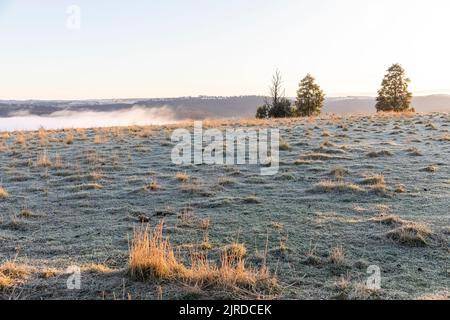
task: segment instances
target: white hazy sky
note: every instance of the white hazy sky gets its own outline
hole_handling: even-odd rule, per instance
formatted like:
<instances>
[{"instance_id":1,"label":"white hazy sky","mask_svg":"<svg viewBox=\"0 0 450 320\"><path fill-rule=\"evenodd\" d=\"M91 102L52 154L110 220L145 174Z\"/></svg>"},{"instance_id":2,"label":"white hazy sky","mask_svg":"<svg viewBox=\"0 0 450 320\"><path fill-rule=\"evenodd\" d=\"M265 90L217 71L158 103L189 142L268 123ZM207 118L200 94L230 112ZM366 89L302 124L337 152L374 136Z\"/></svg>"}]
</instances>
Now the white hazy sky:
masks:
<instances>
[{"instance_id":1,"label":"white hazy sky","mask_svg":"<svg viewBox=\"0 0 450 320\"><path fill-rule=\"evenodd\" d=\"M450 92L450 17L450 1L446 0L226 0L94 0L39 0L0 0L0 99L76 99L191 96L202 95L229 95L266 94L271 75L277 67L283 73L287 95L294 97L299 80L308 72L314 75L328 95L367 94L375 93L388 66L396 61L402 63L412 81L411 88L416 94ZM81 8L81 27L78 31L66 28L67 6L75 4Z\"/></svg>"}]
</instances>

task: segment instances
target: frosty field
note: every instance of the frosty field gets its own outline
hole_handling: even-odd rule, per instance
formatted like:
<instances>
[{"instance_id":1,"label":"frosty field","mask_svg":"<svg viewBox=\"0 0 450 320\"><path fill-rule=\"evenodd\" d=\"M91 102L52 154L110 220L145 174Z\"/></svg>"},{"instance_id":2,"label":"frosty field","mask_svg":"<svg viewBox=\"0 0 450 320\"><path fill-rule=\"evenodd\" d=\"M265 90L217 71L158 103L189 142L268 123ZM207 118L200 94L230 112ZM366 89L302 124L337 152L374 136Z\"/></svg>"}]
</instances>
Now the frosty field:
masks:
<instances>
[{"instance_id":1,"label":"frosty field","mask_svg":"<svg viewBox=\"0 0 450 320\"><path fill-rule=\"evenodd\" d=\"M168 126L140 126L2 133L0 140L0 299L212 299L227 298L299 299L407 299L448 297L450 289L450 113L377 115L276 120L206 121L204 126L222 129L229 127L278 127L281 133L280 170L276 176L260 176L258 166L243 165L227 166L198 165L178 166L171 163L171 151L174 145L170 138L174 129L181 126L191 128L191 123ZM136 276L130 269L133 234L148 224L149 233L163 220L163 239L155 241L172 247L177 264L170 272L157 275L149 264L146 277ZM82 273L80 290L68 290L66 268L77 265ZM366 283L374 266L380 269L381 289L369 288ZM224 269L224 253L233 250L233 262ZM207 263L212 266L192 266L193 261ZM206 271L202 277L194 275L199 270Z\"/></svg>"}]
</instances>

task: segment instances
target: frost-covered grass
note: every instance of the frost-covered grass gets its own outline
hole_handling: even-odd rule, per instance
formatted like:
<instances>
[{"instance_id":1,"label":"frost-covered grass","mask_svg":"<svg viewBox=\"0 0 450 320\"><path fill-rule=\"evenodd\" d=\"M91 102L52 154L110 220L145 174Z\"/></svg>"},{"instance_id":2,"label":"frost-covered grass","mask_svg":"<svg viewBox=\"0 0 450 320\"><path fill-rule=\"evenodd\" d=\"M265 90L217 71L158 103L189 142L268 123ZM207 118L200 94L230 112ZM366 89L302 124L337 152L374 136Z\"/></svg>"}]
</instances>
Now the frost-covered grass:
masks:
<instances>
[{"instance_id":1,"label":"frost-covered grass","mask_svg":"<svg viewBox=\"0 0 450 320\"><path fill-rule=\"evenodd\" d=\"M171 161L172 143L169 136L178 125L190 129L191 123L167 126L56 130L0 133L0 265L13 260L20 266L27 266L26 277L15 278L5 271L1 276L0 298L46 299L51 298L112 299L155 299L254 297L305 299L342 297L342 291L350 298L414 299L448 291L448 252L450 229L450 173L449 114L404 114L301 119L224 121L216 120L205 123L207 128L248 127L277 127L281 130L283 150L280 154L280 173L274 176L260 176L258 166L175 166ZM210 270L205 266L191 266L192 261L201 262L204 256L214 272L204 274L203 285L169 278L160 283L130 276L130 249L134 230L147 222L152 230L162 219L175 262L186 270ZM270 276L270 282L276 282L277 290L248 290L249 285L213 286L220 279L218 270L229 270L228 277L238 274ZM374 294L363 287L370 265L378 265L382 271L382 289ZM65 271L70 265L79 265L83 276L83 291L65 290L67 278ZM223 252L239 251L239 264L223 259Z\"/></svg>"}]
</instances>

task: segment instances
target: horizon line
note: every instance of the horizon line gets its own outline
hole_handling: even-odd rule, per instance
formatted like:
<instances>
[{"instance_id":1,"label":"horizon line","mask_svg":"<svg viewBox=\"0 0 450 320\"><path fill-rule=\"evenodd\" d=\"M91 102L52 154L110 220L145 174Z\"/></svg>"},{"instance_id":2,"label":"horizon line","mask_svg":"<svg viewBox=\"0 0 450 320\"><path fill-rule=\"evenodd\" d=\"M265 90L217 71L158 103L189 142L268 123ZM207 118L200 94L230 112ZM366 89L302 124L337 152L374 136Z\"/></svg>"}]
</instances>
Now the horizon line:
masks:
<instances>
[{"instance_id":1,"label":"horizon line","mask_svg":"<svg viewBox=\"0 0 450 320\"><path fill-rule=\"evenodd\" d=\"M100 101L125 100L163 100L172 99L195 98L223 98L246 97L270 97L267 95L256 94L224 95L204 95L201 94L197 95L173 96L149 97L126 97L104 98L82 98L70 99L64 98L60 99L56 98L37 98L39 99L31 98L24 99L4 98L0 98L1 102L15 101L20 102L36 101L49 102L67 102ZM343 94L335 93L326 95L326 98L376 98L377 94L375 93L363 93ZM450 95L450 90L426 90L413 93L413 97L445 95ZM295 99L295 96L285 96L289 99Z\"/></svg>"}]
</instances>

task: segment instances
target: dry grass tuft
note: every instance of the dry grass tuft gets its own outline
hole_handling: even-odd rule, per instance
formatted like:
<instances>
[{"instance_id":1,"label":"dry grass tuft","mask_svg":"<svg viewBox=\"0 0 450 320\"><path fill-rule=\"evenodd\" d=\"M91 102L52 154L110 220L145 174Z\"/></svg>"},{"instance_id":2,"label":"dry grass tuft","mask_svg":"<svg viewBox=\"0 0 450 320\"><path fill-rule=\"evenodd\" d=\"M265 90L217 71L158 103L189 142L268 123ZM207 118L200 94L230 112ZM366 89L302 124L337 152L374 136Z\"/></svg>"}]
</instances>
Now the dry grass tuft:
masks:
<instances>
[{"instance_id":1,"label":"dry grass tuft","mask_svg":"<svg viewBox=\"0 0 450 320\"><path fill-rule=\"evenodd\" d=\"M46 129L40 128L37 134L37 135L39 139L39 143L41 146L45 146L48 145L48 137Z\"/></svg>"},{"instance_id":2,"label":"dry grass tuft","mask_svg":"<svg viewBox=\"0 0 450 320\"><path fill-rule=\"evenodd\" d=\"M387 233L386 236L390 239L402 244L415 247L424 246L428 244L428 239L432 236L432 232L430 227L422 223L412 222L406 222L399 227Z\"/></svg>"},{"instance_id":3,"label":"dry grass tuft","mask_svg":"<svg viewBox=\"0 0 450 320\"><path fill-rule=\"evenodd\" d=\"M0 199L4 199L8 197L9 197L9 193L7 191L4 187L0 185Z\"/></svg>"},{"instance_id":4,"label":"dry grass tuft","mask_svg":"<svg viewBox=\"0 0 450 320\"><path fill-rule=\"evenodd\" d=\"M295 165L308 165L320 163L322 162L318 160L317 161L311 160L307 160L299 159L294 162Z\"/></svg>"},{"instance_id":5,"label":"dry grass tuft","mask_svg":"<svg viewBox=\"0 0 450 320\"><path fill-rule=\"evenodd\" d=\"M62 158L60 154L56 154L55 157L53 164L53 167L57 169L60 169L64 167L63 159Z\"/></svg>"},{"instance_id":6,"label":"dry grass tuft","mask_svg":"<svg viewBox=\"0 0 450 320\"><path fill-rule=\"evenodd\" d=\"M66 133L65 142L68 145L72 145L74 142L74 136L73 132L70 131Z\"/></svg>"},{"instance_id":7,"label":"dry grass tuft","mask_svg":"<svg viewBox=\"0 0 450 320\"><path fill-rule=\"evenodd\" d=\"M408 151L410 155L413 156L423 156L423 155L416 147L412 147L408 149L407 148L407 153Z\"/></svg>"},{"instance_id":8,"label":"dry grass tuft","mask_svg":"<svg viewBox=\"0 0 450 320\"><path fill-rule=\"evenodd\" d=\"M376 217L372 218L371 221L377 222L382 224L391 225L401 225L405 223L405 220L404 220L399 217L400 216L388 214L390 215L383 214L381 214Z\"/></svg>"},{"instance_id":9,"label":"dry grass tuft","mask_svg":"<svg viewBox=\"0 0 450 320\"><path fill-rule=\"evenodd\" d=\"M12 261L9 261L0 266L0 289L5 290L3 289L8 289L19 283L27 278L30 272L27 266L19 265Z\"/></svg>"},{"instance_id":10,"label":"dry grass tuft","mask_svg":"<svg viewBox=\"0 0 450 320\"><path fill-rule=\"evenodd\" d=\"M422 169L422 171L427 172L433 173L438 171L438 167L433 165L426 167Z\"/></svg>"},{"instance_id":11,"label":"dry grass tuft","mask_svg":"<svg viewBox=\"0 0 450 320\"><path fill-rule=\"evenodd\" d=\"M104 174L98 171L91 171L88 175L88 179L91 181L99 181L103 179L105 177Z\"/></svg>"},{"instance_id":12,"label":"dry grass tuft","mask_svg":"<svg viewBox=\"0 0 450 320\"><path fill-rule=\"evenodd\" d=\"M309 153L311 154L307 154L301 157L302 160L317 160L324 161L331 160L342 159L342 157L338 156L331 155L323 153Z\"/></svg>"},{"instance_id":13,"label":"dry grass tuft","mask_svg":"<svg viewBox=\"0 0 450 320\"><path fill-rule=\"evenodd\" d=\"M241 259L245 257L247 253L247 249L246 248L243 244L238 243L234 243L224 247L223 252L223 254L233 259Z\"/></svg>"},{"instance_id":14,"label":"dry grass tuft","mask_svg":"<svg viewBox=\"0 0 450 320\"><path fill-rule=\"evenodd\" d=\"M39 273L39 277L45 279L49 279L57 276L62 273L60 272L62 271L52 268L47 268L45 269Z\"/></svg>"},{"instance_id":15,"label":"dry grass tuft","mask_svg":"<svg viewBox=\"0 0 450 320\"><path fill-rule=\"evenodd\" d=\"M405 193L407 191L406 186L402 184L398 184L395 188L394 192L397 193Z\"/></svg>"},{"instance_id":16,"label":"dry grass tuft","mask_svg":"<svg viewBox=\"0 0 450 320\"><path fill-rule=\"evenodd\" d=\"M179 172L179 173L176 174L176 178L179 182L183 182L184 183L188 181L189 181L190 177L186 172L184 173Z\"/></svg>"},{"instance_id":17,"label":"dry grass tuft","mask_svg":"<svg viewBox=\"0 0 450 320\"><path fill-rule=\"evenodd\" d=\"M345 252L342 246L338 246L334 248L333 248L330 254L329 259L332 264L339 266L344 265L345 261Z\"/></svg>"},{"instance_id":18,"label":"dry grass tuft","mask_svg":"<svg viewBox=\"0 0 450 320\"><path fill-rule=\"evenodd\" d=\"M314 186L313 191L322 193L333 192L343 193L348 192L353 193L364 192L364 189L354 184L348 183L341 181L336 181L326 180L320 182Z\"/></svg>"},{"instance_id":19,"label":"dry grass tuft","mask_svg":"<svg viewBox=\"0 0 450 320\"><path fill-rule=\"evenodd\" d=\"M81 140L87 140L87 138L86 129L82 128L79 128L75 129L76 134L78 135L78 139Z\"/></svg>"},{"instance_id":20,"label":"dry grass tuft","mask_svg":"<svg viewBox=\"0 0 450 320\"><path fill-rule=\"evenodd\" d=\"M283 139L280 139L280 141L279 150L284 151L288 151L290 150L290 146L288 142Z\"/></svg>"},{"instance_id":21,"label":"dry grass tuft","mask_svg":"<svg viewBox=\"0 0 450 320\"><path fill-rule=\"evenodd\" d=\"M102 264L89 264L82 266L81 269L84 272L90 273L105 274L114 272L114 270L107 266Z\"/></svg>"},{"instance_id":22,"label":"dry grass tuft","mask_svg":"<svg viewBox=\"0 0 450 320\"><path fill-rule=\"evenodd\" d=\"M188 272L188 268L178 261L175 256L174 251L168 239L163 238L163 223L161 222L153 231L149 231L148 228L139 228L134 231L133 239L129 255L129 268L132 278L145 279L149 278L166 279L185 278Z\"/></svg>"},{"instance_id":23,"label":"dry grass tuft","mask_svg":"<svg viewBox=\"0 0 450 320\"><path fill-rule=\"evenodd\" d=\"M368 288L366 284L362 283L355 283L357 284L352 284L351 289L347 296L348 300L364 300L375 299L379 299L380 290L376 289L372 289Z\"/></svg>"},{"instance_id":24,"label":"dry grass tuft","mask_svg":"<svg viewBox=\"0 0 450 320\"><path fill-rule=\"evenodd\" d=\"M98 190L104 189L102 188L104 187L100 184L96 183L89 183L87 184L83 184L76 187L76 189L80 190L81 191Z\"/></svg>"},{"instance_id":25,"label":"dry grass tuft","mask_svg":"<svg viewBox=\"0 0 450 320\"><path fill-rule=\"evenodd\" d=\"M379 151L372 151L367 154L368 157L373 158L388 156L392 156L394 154L388 150L381 150Z\"/></svg>"},{"instance_id":26,"label":"dry grass tuft","mask_svg":"<svg viewBox=\"0 0 450 320\"><path fill-rule=\"evenodd\" d=\"M22 132L20 132L16 134L15 139L15 144L22 146L25 146L26 144L26 137L24 133Z\"/></svg>"},{"instance_id":27,"label":"dry grass tuft","mask_svg":"<svg viewBox=\"0 0 450 320\"><path fill-rule=\"evenodd\" d=\"M341 167L336 167L331 170L330 175L331 176L335 177L335 178L340 180L342 179L349 174L349 170L346 169Z\"/></svg>"},{"instance_id":28,"label":"dry grass tuft","mask_svg":"<svg viewBox=\"0 0 450 320\"><path fill-rule=\"evenodd\" d=\"M50 158L48 155L47 151L44 151L44 152L39 155L38 154L37 161L37 166L47 168L52 166L52 163Z\"/></svg>"},{"instance_id":29,"label":"dry grass tuft","mask_svg":"<svg viewBox=\"0 0 450 320\"><path fill-rule=\"evenodd\" d=\"M371 176L367 177L360 181L360 184L365 185L385 185L385 179L383 175L373 175L375 176Z\"/></svg>"},{"instance_id":30,"label":"dry grass tuft","mask_svg":"<svg viewBox=\"0 0 450 320\"><path fill-rule=\"evenodd\" d=\"M104 144L108 142L108 138L106 134L102 132L97 132L94 138L94 143L97 144Z\"/></svg>"},{"instance_id":31,"label":"dry grass tuft","mask_svg":"<svg viewBox=\"0 0 450 320\"><path fill-rule=\"evenodd\" d=\"M418 300L437 301L449 301L450 299L450 292L446 291L442 292L441 292L430 294L426 294L421 296L416 299Z\"/></svg>"},{"instance_id":32,"label":"dry grass tuft","mask_svg":"<svg viewBox=\"0 0 450 320\"><path fill-rule=\"evenodd\" d=\"M150 183L144 186L144 189L147 190L153 191L157 191L162 188L161 187L158 183L156 179L153 179Z\"/></svg>"},{"instance_id":33,"label":"dry grass tuft","mask_svg":"<svg viewBox=\"0 0 450 320\"><path fill-rule=\"evenodd\" d=\"M228 186L233 185L237 182L231 178L227 177L219 177L218 181L218 185L223 186Z\"/></svg>"},{"instance_id":34,"label":"dry grass tuft","mask_svg":"<svg viewBox=\"0 0 450 320\"><path fill-rule=\"evenodd\" d=\"M261 199L259 197L258 198L256 194L251 194L253 195L250 195L243 199L244 203L251 204L257 204L261 203Z\"/></svg>"},{"instance_id":35,"label":"dry grass tuft","mask_svg":"<svg viewBox=\"0 0 450 320\"><path fill-rule=\"evenodd\" d=\"M186 265L175 256L174 250L168 239L163 237L163 221L153 230L146 228L140 228L135 230L129 256L129 271L132 277L143 280L153 279L164 280L177 280L198 285L208 286L212 285L234 290L239 289L252 289L257 290L263 288L268 290L275 288L277 284L276 279L269 274L268 270L264 267L258 270L250 270L245 266L245 262L242 258L230 259L226 253L223 254L219 265L212 264L203 254L192 254L190 267Z\"/></svg>"}]
</instances>

